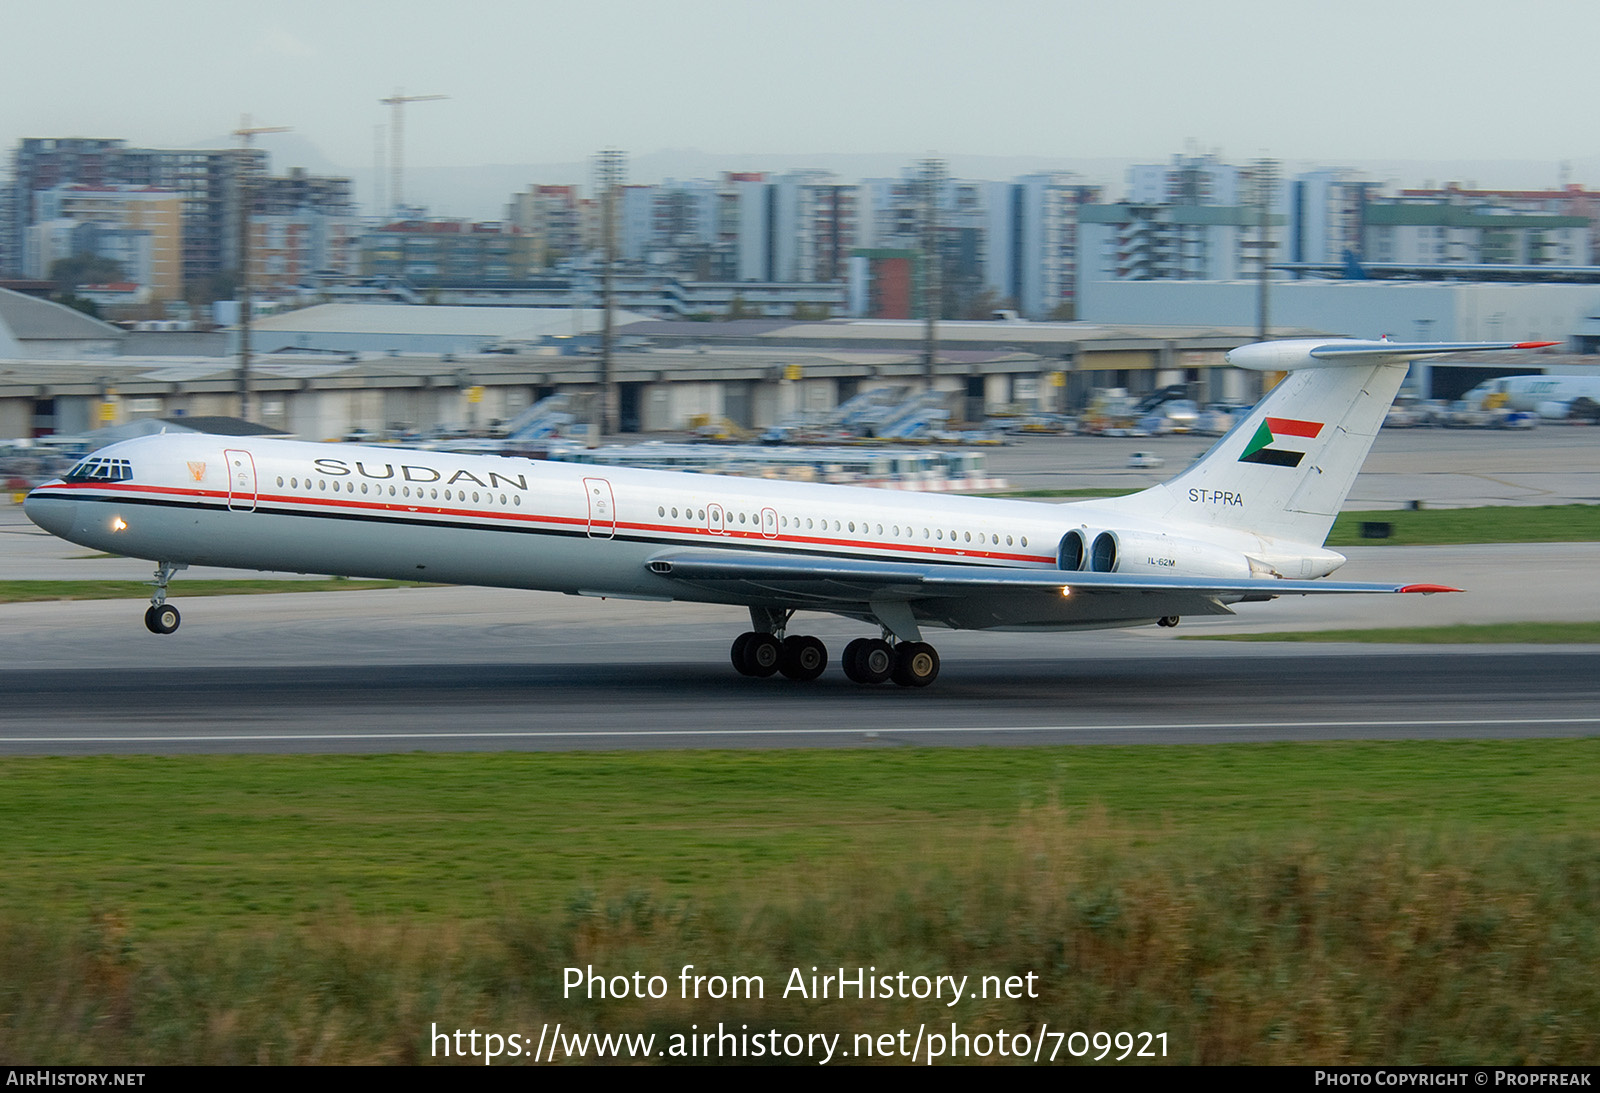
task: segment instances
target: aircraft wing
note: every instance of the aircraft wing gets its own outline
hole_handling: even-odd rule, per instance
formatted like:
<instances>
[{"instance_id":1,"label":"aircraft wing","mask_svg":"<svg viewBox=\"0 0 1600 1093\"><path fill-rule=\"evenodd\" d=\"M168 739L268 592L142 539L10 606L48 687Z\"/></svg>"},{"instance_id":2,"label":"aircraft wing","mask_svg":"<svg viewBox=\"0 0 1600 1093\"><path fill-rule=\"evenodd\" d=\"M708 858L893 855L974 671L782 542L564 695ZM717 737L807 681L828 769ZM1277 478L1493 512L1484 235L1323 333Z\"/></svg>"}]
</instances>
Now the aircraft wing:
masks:
<instances>
[{"instance_id":1,"label":"aircraft wing","mask_svg":"<svg viewBox=\"0 0 1600 1093\"><path fill-rule=\"evenodd\" d=\"M1431 593L1457 590L1440 585L1182 577L1149 577L1126 574L900 562L776 553L766 554L689 550L662 552L646 563L652 572L687 585L750 597L752 603L764 601L861 617L876 617L897 630L886 614L972 629L1039 629L1104 626L1168 616L1232 614L1228 604L1267 600L1276 596L1351 593Z\"/></svg>"}]
</instances>

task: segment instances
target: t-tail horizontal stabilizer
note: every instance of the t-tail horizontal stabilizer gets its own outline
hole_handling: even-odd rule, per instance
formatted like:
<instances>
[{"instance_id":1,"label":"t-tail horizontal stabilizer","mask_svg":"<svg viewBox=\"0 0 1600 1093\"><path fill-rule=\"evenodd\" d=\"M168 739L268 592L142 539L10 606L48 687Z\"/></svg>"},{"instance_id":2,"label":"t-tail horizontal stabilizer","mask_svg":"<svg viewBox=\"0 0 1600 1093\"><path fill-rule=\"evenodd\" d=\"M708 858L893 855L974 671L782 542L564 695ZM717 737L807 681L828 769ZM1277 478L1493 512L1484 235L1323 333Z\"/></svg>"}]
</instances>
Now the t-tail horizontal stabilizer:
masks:
<instances>
[{"instance_id":1,"label":"t-tail horizontal stabilizer","mask_svg":"<svg viewBox=\"0 0 1600 1093\"><path fill-rule=\"evenodd\" d=\"M1400 363L1427 356L1478 351L1535 349L1561 344L1553 341L1458 343L1405 343L1382 340L1330 339L1287 339L1241 346L1225 354L1225 359L1234 366L1259 371L1284 371L1352 364Z\"/></svg>"},{"instance_id":2,"label":"t-tail horizontal stabilizer","mask_svg":"<svg viewBox=\"0 0 1600 1093\"><path fill-rule=\"evenodd\" d=\"M1106 505L1131 515L1238 532L1257 537L1262 555L1308 553L1321 547L1355 480L1413 359L1445 353L1539 348L1556 342L1412 343L1347 339L1289 339L1241 346L1225 354L1229 363L1246 369L1288 373L1231 432L1222 438L1203 458L1169 482Z\"/></svg>"}]
</instances>

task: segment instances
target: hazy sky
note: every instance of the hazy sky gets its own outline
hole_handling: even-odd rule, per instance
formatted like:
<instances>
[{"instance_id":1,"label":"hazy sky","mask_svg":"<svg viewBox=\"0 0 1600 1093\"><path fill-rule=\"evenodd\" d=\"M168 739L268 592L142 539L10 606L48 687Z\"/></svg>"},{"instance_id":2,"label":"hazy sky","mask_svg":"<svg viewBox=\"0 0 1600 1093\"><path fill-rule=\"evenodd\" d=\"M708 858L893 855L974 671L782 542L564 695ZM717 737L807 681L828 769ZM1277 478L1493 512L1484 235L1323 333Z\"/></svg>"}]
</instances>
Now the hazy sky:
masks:
<instances>
[{"instance_id":1,"label":"hazy sky","mask_svg":"<svg viewBox=\"0 0 1600 1093\"><path fill-rule=\"evenodd\" d=\"M563 0L275 0L254 4L157 0L83 0L67 5L0 0L0 140L7 151L23 136L116 136L136 145L180 147L229 132L247 112L260 124L288 125L347 171L372 167L375 128L389 119L377 100L397 89L451 97L410 107L405 128L408 165L572 162L610 145L638 154L674 147L733 154L885 152L1165 159L1192 140L1239 160L1264 154L1330 164L1373 159L1540 160L1552 165L1540 185L1554 181L1555 162L1592 159L1600 4L1587 0L1342 0L1323 3L1259 0L1076 2L1069 0L796 0Z\"/></svg>"}]
</instances>

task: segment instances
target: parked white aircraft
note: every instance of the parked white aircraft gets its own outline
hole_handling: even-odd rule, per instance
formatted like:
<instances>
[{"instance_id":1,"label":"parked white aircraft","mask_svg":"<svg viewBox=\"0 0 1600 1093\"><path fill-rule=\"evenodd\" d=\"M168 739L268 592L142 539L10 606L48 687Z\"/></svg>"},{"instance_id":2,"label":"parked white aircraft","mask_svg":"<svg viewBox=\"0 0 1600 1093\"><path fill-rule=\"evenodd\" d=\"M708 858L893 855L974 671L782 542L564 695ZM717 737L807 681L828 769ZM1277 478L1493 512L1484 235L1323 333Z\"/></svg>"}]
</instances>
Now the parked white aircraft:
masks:
<instances>
[{"instance_id":1,"label":"parked white aircraft","mask_svg":"<svg viewBox=\"0 0 1600 1093\"><path fill-rule=\"evenodd\" d=\"M1600 403L1600 375L1525 375L1496 378L1479 384L1464 395L1462 401L1472 408L1484 410L1507 410L1537 413L1540 417L1554 420L1569 417L1574 401L1586 399L1593 403Z\"/></svg>"},{"instance_id":2,"label":"parked white aircraft","mask_svg":"<svg viewBox=\"0 0 1600 1093\"><path fill-rule=\"evenodd\" d=\"M360 446L186 434L149 436L105 447L27 497L24 512L43 529L80 545L159 563L145 625L156 634L176 631L180 613L165 597L170 577L193 564L560 591L571 594L748 606L753 626L733 643L732 660L744 675L814 679L827 665L827 651L818 639L789 632L797 611L825 611L866 622L881 633L846 645L842 667L852 681L922 686L935 680L940 660L921 629L1062 630L1177 623L1181 615L1231 615L1230 605L1292 594L1453 591L1436 585L1321 582L1346 559L1322 545L1413 357L1456 350L1527 347L1533 343L1452 345L1294 339L1239 347L1227 355L1235 366L1290 374L1202 458L1169 482L1127 497L1065 504L898 493L869 489Z\"/></svg>"}]
</instances>

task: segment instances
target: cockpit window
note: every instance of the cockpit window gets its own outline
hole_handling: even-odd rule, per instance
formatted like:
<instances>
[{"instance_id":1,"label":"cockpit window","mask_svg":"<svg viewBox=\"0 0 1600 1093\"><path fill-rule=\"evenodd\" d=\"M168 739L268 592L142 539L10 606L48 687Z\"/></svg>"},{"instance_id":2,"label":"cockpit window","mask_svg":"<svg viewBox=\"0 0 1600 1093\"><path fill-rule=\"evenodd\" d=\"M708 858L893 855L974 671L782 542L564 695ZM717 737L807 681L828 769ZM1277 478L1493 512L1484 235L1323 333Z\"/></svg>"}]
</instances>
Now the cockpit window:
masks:
<instances>
[{"instance_id":1,"label":"cockpit window","mask_svg":"<svg viewBox=\"0 0 1600 1093\"><path fill-rule=\"evenodd\" d=\"M92 457L81 461L64 476L65 482L116 482L132 479L131 461L124 459Z\"/></svg>"}]
</instances>

